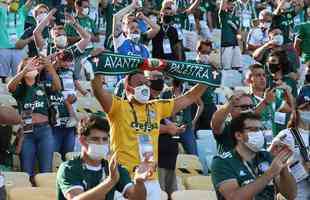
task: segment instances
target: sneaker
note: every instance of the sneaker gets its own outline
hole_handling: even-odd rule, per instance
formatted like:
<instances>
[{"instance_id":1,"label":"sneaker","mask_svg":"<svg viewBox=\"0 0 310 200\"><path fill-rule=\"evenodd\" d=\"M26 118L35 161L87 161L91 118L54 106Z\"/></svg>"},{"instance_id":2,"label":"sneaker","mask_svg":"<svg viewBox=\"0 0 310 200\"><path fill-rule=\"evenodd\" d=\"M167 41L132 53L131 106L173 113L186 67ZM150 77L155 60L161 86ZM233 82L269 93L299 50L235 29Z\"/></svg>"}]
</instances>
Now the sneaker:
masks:
<instances>
[{"instance_id":1,"label":"sneaker","mask_svg":"<svg viewBox=\"0 0 310 200\"><path fill-rule=\"evenodd\" d=\"M76 126L78 122L77 121L74 117L69 117L71 118L67 121L66 126L66 128L71 128Z\"/></svg>"}]
</instances>

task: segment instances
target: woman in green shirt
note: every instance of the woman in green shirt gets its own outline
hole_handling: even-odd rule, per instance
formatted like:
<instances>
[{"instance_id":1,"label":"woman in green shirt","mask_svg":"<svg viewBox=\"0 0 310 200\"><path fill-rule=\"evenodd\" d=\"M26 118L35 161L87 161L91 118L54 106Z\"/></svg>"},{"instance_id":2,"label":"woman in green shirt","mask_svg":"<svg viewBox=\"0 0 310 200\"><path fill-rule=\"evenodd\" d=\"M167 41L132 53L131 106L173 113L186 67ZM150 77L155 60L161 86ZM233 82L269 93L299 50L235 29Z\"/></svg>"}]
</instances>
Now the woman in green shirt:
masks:
<instances>
[{"instance_id":1,"label":"woman in green shirt","mask_svg":"<svg viewBox=\"0 0 310 200\"><path fill-rule=\"evenodd\" d=\"M18 72L8 84L8 89L16 100L18 105L18 110L22 117L24 137L22 144L21 154L20 152L21 166L22 170L28 173L30 177L30 181L34 184L34 166L37 158L39 162L39 169L40 173L52 171L52 165L54 146L54 141L51 128L49 124L49 106L48 97L45 92L49 88L55 91L61 88L59 79L54 69L52 64L48 62L45 58L37 58L35 57L23 60L19 66Z\"/></svg>"}]
</instances>

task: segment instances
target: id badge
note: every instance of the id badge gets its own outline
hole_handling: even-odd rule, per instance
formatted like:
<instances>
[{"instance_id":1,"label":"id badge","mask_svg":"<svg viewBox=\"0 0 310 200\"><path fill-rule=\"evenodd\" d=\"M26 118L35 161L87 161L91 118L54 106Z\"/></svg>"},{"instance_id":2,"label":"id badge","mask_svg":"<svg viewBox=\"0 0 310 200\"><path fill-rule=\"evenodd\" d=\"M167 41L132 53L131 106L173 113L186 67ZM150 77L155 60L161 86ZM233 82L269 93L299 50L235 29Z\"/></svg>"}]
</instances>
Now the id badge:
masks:
<instances>
[{"instance_id":1,"label":"id badge","mask_svg":"<svg viewBox=\"0 0 310 200\"><path fill-rule=\"evenodd\" d=\"M32 109L28 109L23 111L22 112L23 128L24 134L28 134L33 132L33 128L32 113L33 113Z\"/></svg>"},{"instance_id":2,"label":"id badge","mask_svg":"<svg viewBox=\"0 0 310 200\"><path fill-rule=\"evenodd\" d=\"M307 178L309 175L302 164L301 163L299 160L298 162L293 164L293 165L290 166L291 173L294 177L295 178L297 183Z\"/></svg>"},{"instance_id":3,"label":"id badge","mask_svg":"<svg viewBox=\"0 0 310 200\"><path fill-rule=\"evenodd\" d=\"M190 24L195 24L195 19L193 14L189 14L191 15L188 15L188 19Z\"/></svg>"},{"instance_id":4,"label":"id badge","mask_svg":"<svg viewBox=\"0 0 310 200\"><path fill-rule=\"evenodd\" d=\"M139 151L140 159L142 162L145 158L145 157L149 155L150 157L150 161L154 161L154 152L152 140L150 136L146 134L139 134L138 137L139 147Z\"/></svg>"},{"instance_id":5,"label":"id badge","mask_svg":"<svg viewBox=\"0 0 310 200\"><path fill-rule=\"evenodd\" d=\"M9 40L10 44L14 44L15 45L17 41L17 34L15 33L10 33L9 36Z\"/></svg>"},{"instance_id":6,"label":"id badge","mask_svg":"<svg viewBox=\"0 0 310 200\"><path fill-rule=\"evenodd\" d=\"M63 78L63 86L65 91L71 91L75 90L74 82L73 79L69 78Z\"/></svg>"},{"instance_id":7,"label":"id badge","mask_svg":"<svg viewBox=\"0 0 310 200\"><path fill-rule=\"evenodd\" d=\"M286 119L286 113L279 112L275 112L274 122L281 125L285 125Z\"/></svg>"},{"instance_id":8,"label":"id badge","mask_svg":"<svg viewBox=\"0 0 310 200\"><path fill-rule=\"evenodd\" d=\"M165 37L163 41L163 48L164 54L171 54L172 52L172 51L169 38L167 37Z\"/></svg>"}]
</instances>

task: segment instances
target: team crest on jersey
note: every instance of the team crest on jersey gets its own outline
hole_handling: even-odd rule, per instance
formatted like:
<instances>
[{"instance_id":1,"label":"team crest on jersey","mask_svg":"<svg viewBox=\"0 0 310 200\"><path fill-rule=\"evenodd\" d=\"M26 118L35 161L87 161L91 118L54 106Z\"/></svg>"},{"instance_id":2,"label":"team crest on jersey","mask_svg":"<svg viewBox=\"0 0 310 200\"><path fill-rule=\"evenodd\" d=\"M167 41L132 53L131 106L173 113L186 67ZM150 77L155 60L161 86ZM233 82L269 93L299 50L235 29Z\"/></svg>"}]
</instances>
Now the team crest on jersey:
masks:
<instances>
[{"instance_id":1,"label":"team crest on jersey","mask_svg":"<svg viewBox=\"0 0 310 200\"><path fill-rule=\"evenodd\" d=\"M36 95L39 96L43 96L44 94L45 93L41 90L37 90Z\"/></svg>"}]
</instances>

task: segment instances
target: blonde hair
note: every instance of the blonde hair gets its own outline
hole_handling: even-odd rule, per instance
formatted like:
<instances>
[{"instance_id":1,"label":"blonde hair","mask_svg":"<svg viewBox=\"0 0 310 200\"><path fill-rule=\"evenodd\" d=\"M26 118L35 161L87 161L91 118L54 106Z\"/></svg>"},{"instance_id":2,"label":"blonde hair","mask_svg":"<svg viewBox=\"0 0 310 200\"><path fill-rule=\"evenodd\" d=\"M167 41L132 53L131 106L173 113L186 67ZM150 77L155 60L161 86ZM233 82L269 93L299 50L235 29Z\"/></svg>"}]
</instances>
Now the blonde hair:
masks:
<instances>
[{"instance_id":1,"label":"blonde hair","mask_svg":"<svg viewBox=\"0 0 310 200\"><path fill-rule=\"evenodd\" d=\"M32 14L34 18L36 15L37 10L40 8L44 8L48 11L49 11L49 7L45 4L39 4L32 10Z\"/></svg>"}]
</instances>

